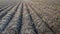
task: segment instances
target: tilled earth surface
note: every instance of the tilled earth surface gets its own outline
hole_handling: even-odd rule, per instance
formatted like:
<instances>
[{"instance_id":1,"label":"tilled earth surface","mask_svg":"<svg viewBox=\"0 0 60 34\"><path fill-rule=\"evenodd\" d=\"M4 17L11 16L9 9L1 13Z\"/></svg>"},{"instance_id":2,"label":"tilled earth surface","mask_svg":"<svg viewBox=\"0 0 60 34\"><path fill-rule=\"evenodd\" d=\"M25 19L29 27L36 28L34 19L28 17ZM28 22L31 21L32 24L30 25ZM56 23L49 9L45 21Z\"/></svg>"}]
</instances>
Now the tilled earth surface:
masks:
<instances>
[{"instance_id":1,"label":"tilled earth surface","mask_svg":"<svg viewBox=\"0 0 60 34\"><path fill-rule=\"evenodd\" d=\"M60 0L0 0L0 34L60 34Z\"/></svg>"}]
</instances>

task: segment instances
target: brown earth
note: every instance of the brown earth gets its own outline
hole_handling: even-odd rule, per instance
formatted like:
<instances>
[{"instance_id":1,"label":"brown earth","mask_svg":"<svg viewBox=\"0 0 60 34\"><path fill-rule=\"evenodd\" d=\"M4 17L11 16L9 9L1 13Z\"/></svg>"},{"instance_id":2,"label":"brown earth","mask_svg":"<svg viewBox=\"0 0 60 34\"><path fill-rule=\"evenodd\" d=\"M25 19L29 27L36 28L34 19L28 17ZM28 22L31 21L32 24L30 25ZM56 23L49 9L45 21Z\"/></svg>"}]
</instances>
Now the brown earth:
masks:
<instances>
[{"instance_id":1,"label":"brown earth","mask_svg":"<svg viewBox=\"0 0 60 34\"><path fill-rule=\"evenodd\" d=\"M7 1L3 0L4 1L0 0L0 34L60 34L60 0L5 0Z\"/></svg>"}]
</instances>

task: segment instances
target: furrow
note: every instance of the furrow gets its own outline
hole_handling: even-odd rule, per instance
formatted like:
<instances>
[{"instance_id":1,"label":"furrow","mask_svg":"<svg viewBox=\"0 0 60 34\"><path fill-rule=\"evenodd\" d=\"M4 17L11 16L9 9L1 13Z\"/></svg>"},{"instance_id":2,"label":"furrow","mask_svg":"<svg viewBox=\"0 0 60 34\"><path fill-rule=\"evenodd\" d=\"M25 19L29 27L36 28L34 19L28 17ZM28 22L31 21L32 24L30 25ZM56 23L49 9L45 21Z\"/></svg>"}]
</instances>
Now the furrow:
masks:
<instances>
[{"instance_id":1,"label":"furrow","mask_svg":"<svg viewBox=\"0 0 60 34\"><path fill-rule=\"evenodd\" d=\"M19 7L13 18L10 22L9 25L7 27L4 32L3 32L4 34L9 34L10 32L11 34L18 34L19 32L17 28L20 28L20 27L18 27L20 24L19 24L20 22L19 22L20 20L19 19L21 17L21 6L22 6L22 3L20 3ZM19 23L18 23L19 22ZM13 32L13 33L12 33Z\"/></svg>"},{"instance_id":2,"label":"furrow","mask_svg":"<svg viewBox=\"0 0 60 34\"><path fill-rule=\"evenodd\" d=\"M52 28L49 27L49 25L46 22L42 20L42 18L40 16L38 16L38 14L35 12L35 10L32 10L32 7L30 6L29 8L30 8L31 11L30 13L35 23L36 27L39 33L39 34L41 33L41 34L48 34L49 33L49 34L55 34L55 33ZM34 8L33 8L34 9Z\"/></svg>"},{"instance_id":3,"label":"furrow","mask_svg":"<svg viewBox=\"0 0 60 34\"><path fill-rule=\"evenodd\" d=\"M0 21L11 9L15 6L11 6L5 10L4 11L0 13Z\"/></svg>"},{"instance_id":4,"label":"furrow","mask_svg":"<svg viewBox=\"0 0 60 34\"><path fill-rule=\"evenodd\" d=\"M3 17L1 22L0 23L0 32L4 31L5 29L8 25L10 21L11 21L15 14L17 9L16 9L19 5L20 3L16 5L8 14Z\"/></svg>"},{"instance_id":5,"label":"furrow","mask_svg":"<svg viewBox=\"0 0 60 34\"><path fill-rule=\"evenodd\" d=\"M0 9L0 13L6 9L12 5L9 5Z\"/></svg>"},{"instance_id":6,"label":"furrow","mask_svg":"<svg viewBox=\"0 0 60 34\"><path fill-rule=\"evenodd\" d=\"M38 34L38 32L35 25L31 15L30 13L30 9L28 7L30 6L26 5L29 16L31 24L32 22L32 27L33 27L36 34Z\"/></svg>"},{"instance_id":7,"label":"furrow","mask_svg":"<svg viewBox=\"0 0 60 34\"><path fill-rule=\"evenodd\" d=\"M29 15L28 12L26 5L24 3L24 5L23 12L24 10L23 15L23 24L22 22L23 26L22 24L21 34L36 34L33 27L32 26L32 22L31 24L30 19L28 15Z\"/></svg>"}]
</instances>

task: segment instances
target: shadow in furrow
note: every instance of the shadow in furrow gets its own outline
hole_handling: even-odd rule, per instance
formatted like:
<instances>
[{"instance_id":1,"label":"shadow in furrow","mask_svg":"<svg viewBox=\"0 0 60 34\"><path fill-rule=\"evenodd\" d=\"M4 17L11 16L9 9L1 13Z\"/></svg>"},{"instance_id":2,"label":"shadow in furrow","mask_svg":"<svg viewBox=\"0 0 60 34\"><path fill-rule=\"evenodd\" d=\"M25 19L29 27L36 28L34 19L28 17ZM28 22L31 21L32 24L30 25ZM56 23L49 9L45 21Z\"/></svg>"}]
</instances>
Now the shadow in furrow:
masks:
<instances>
[{"instance_id":1,"label":"shadow in furrow","mask_svg":"<svg viewBox=\"0 0 60 34\"><path fill-rule=\"evenodd\" d=\"M22 2L21 10L20 14L21 14L19 17L17 27L18 34L21 34L21 30L22 24L23 12L23 4Z\"/></svg>"},{"instance_id":2,"label":"shadow in furrow","mask_svg":"<svg viewBox=\"0 0 60 34\"><path fill-rule=\"evenodd\" d=\"M41 16L40 18L40 16L33 7L29 4L29 6L30 6L33 11L34 9L34 11L37 15L42 21L45 25L46 26L54 33L52 34L56 34L50 26L49 28L49 24L48 26L47 22L45 22L42 18Z\"/></svg>"},{"instance_id":3,"label":"shadow in furrow","mask_svg":"<svg viewBox=\"0 0 60 34\"><path fill-rule=\"evenodd\" d=\"M8 12L9 11L14 7L13 5L10 9L6 10L6 12L1 15L0 16L0 21Z\"/></svg>"},{"instance_id":4,"label":"shadow in furrow","mask_svg":"<svg viewBox=\"0 0 60 34\"><path fill-rule=\"evenodd\" d=\"M18 8L17 8L18 6L19 8L20 2L14 11L16 11L11 14L9 14L11 15L6 17L10 17L4 22L5 24L4 23L1 30L0 28L0 33L5 30L5 29L8 25L9 23L13 18Z\"/></svg>"},{"instance_id":5,"label":"shadow in furrow","mask_svg":"<svg viewBox=\"0 0 60 34\"><path fill-rule=\"evenodd\" d=\"M30 11L27 5L25 4L27 8L27 11L29 15L28 15L31 23L33 24L31 25L33 28L36 34L38 34L38 32L36 28L31 15L30 16Z\"/></svg>"},{"instance_id":6,"label":"shadow in furrow","mask_svg":"<svg viewBox=\"0 0 60 34\"><path fill-rule=\"evenodd\" d=\"M10 5L0 10L0 12L4 11L6 9L12 5Z\"/></svg>"},{"instance_id":7,"label":"shadow in furrow","mask_svg":"<svg viewBox=\"0 0 60 34\"><path fill-rule=\"evenodd\" d=\"M15 10L16 12L18 8L21 2L20 2L16 8Z\"/></svg>"},{"instance_id":8,"label":"shadow in furrow","mask_svg":"<svg viewBox=\"0 0 60 34\"><path fill-rule=\"evenodd\" d=\"M4 31L6 27L7 27L9 23L12 19L15 13L14 11L13 15L12 13L10 18L8 15L9 19L7 19L7 20L3 26L4 27L0 30L3 31Z\"/></svg>"}]
</instances>

